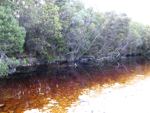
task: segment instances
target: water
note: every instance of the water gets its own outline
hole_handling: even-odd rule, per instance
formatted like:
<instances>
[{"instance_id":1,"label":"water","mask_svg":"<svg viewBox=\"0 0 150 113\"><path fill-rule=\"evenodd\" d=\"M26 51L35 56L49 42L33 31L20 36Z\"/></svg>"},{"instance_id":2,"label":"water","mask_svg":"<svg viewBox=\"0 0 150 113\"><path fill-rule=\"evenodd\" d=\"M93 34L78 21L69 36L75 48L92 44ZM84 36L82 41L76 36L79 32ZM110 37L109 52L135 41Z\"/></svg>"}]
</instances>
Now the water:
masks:
<instances>
[{"instance_id":1,"label":"water","mask_svg":"<svg viewBox=\"0 0 150 113\"><path fill-rule=\"evenodd\" d=\"M0 109L0 113L150 113L149 104L150 106L150 99L149 94L150 96L150 67L149 63L147 63L143 62L137 63L129 63L129 62L125 65L120 65L120 67L114 66L111 68L106 67L105 69L98 69L94 67L93 70L91 67L83 68L72 68L58 69L48 74L42 75L35 75L27 77L4 80L0 80L0 104L3 105Z\"/></svg>"}]
</instances>

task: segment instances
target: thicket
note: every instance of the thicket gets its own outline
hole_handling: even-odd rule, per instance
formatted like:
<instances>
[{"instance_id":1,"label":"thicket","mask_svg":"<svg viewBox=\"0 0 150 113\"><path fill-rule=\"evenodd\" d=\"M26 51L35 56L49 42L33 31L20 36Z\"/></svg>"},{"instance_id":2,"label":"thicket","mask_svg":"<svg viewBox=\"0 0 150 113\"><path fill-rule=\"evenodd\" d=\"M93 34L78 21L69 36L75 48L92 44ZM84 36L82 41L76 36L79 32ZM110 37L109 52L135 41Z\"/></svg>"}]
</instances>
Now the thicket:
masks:
<instances>
[{"instance_id":1,"label":"thicket","mask_svg":"<svg viewBox=\"0 0 150 113\"><path fill-rule=\"evenodd\" d=\"M85 55L92 56L99 59L105 57L110 57L117 58L129 54L137 54L148 55L150 52L150 26L134 22L125 14L116 14L115 12L101 13L93 11L94 10L90 8L86 9L83 4L76 0L12 0L6 0L4 1L0 1L0 51L11 57L17 57L26 54L26 56L34 57L41 61L68 60L76 60Z\"/></svg>"}]
</instances>

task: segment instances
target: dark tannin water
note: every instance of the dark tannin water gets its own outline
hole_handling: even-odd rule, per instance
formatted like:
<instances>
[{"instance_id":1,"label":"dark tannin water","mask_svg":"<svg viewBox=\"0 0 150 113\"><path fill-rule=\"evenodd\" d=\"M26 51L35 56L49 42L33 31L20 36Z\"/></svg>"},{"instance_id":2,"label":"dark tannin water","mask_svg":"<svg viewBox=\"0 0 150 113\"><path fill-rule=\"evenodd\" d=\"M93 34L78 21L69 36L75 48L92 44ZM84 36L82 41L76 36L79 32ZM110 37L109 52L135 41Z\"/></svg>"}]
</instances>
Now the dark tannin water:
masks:
<instances>
[{"instance_id":1,"label":"dark tannin water","mask_svg":"<svg viewBox=\"0 0 150 113\"><path fill-rule=\"evenodd\" d=\"M144 61L140 61L140 63L136 62L132 63L128 62L126 65L122 64L115 66L111 67L100 68L92 67L79 67L73 68L69 67L63 68L59 68L55 70L48 74L37 75L29 76L18 78L2 80L0 82L0 113L150 113L149 104L150 106L150 96L149 98L150 92L150 67L149 63L145 63Z\"/></svg>"}]
</instances>

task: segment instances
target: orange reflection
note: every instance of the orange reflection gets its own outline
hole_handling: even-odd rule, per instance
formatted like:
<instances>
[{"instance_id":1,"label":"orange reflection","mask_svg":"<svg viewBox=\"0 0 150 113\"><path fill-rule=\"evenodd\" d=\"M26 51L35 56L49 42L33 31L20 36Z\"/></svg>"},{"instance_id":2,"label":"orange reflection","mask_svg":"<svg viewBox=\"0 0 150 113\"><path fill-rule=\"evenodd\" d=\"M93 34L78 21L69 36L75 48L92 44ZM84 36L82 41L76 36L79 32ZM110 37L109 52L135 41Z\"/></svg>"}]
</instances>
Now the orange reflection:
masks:
<instances>
[{"instance_id":1,"label":"orange reflection","mask_svg":"<svg viewBox=\"0 0 150 113\"><path fill-rule=\"evenodd\" d=\"M110 106L110 110L112 109L111 104L111 99L116 99L116 107L120 100L117 100L117 95L121 95L125 92L128 87L132 86L131 89L134 89L134 85L131 83L135 82L142 80L141 79L145 80L145 75L147 77L150 67L147 63L143 65L139 65L129 66L125 68L127 69L121 68L116 70L115 68L107 69L100 71L90 72L87 70L78 71L80 70L69 69L68 72L61 73L62 75L58 74L54 74L43 76L39 76L27 77L23 79L16 79L6 80L0 81L0 102L6 106L0 107L0 112L9 113L37 113L68 113L66 112L73 113L84 113L84 111L80 111L80 109L90 113L92 112L101 113L97 108L105 108L104 111L109 111L105 113L114 113L107 110ZM110 105L106 106L108 101L110 101ZM101 107L95 106L100 104ZM128 92L132 92L130 89ZM98 111L93 112L97 109Z\"/></svg>"}]
</instances>

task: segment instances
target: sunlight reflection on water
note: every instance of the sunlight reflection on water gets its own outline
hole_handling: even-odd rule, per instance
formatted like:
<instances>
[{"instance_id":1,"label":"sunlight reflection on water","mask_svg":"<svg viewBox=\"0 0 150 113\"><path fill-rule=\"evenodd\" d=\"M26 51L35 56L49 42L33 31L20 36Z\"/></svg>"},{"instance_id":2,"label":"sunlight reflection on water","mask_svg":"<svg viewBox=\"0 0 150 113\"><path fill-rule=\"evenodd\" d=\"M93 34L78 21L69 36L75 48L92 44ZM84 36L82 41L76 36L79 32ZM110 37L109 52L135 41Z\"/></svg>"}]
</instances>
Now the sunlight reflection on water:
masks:
<instances>
[{"instance_id":1,"label":"sunlight reflection on water","mask_svg":"<svg viewBox=\"0 0 150 113\"><path fill-rule=\"evenodd\" d=\"M106 87L100 91L97 91L97 87L96 85L95 90L89 90L89 92L84 94L79 97L79 101L74 103L70 108L69 107L68 113L150 113L149 105L150 105L150 82L150 76L149 78L141 79L144 77L141 75L137 75L137 78L136 78L132 81L129 83L122 85L124 84L120 84L116 83L114 85Z\"/></svg>"},{"instance_id":2,"label":"sunlight reflection on water","mask_svg":"<svg viewBox=\"0 0 150 113\"><path fill-rule=\"evenodd\" d=\"M123 84L119 83L115 83L111 85L105 84L101 86L102 85L96 85L89 89L84 89L76 102L73 102L71 106L67 108L67 113L150 113L150 107L149 109L150 101L150 77L147 77L143 75L136 75L134 79L128 82ZM55 102L55 108L58 104L60 104L53 100L52 102L52 100L48 102L50 103L46 105L41 109L34 109L25 111L24 113L51 113L50 110L53 106ZM63 113L63 110L62 112L59 113ZM60 112L55 112L58 113Z\"/></svg>"}]
</instances>

